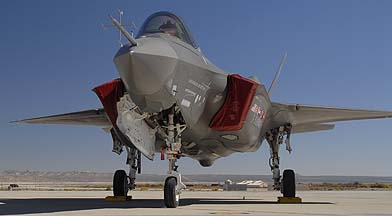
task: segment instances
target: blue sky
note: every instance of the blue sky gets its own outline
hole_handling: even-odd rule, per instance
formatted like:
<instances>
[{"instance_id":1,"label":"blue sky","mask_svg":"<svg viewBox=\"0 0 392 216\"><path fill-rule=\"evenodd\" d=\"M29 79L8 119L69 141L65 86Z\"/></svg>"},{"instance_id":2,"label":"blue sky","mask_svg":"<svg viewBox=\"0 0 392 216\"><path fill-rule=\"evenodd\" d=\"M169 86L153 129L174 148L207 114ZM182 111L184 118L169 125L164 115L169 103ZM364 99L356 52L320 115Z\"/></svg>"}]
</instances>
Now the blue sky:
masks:
<instances>
[{"instance_id":1,"label":"blue sky","mask_svg":"<svg viewBox=\"0 0 392 216\"><path fill-rule=\"evenodd\" d=\"M272 79L284 51L288 50L288 59L272 97L273 101L384 110L392 110L392 59L391 1L187 1L14 1L2 1L0 9L0 97L1 101L0 124L0 169L41 170L82 170L111 172L120 168L125 168L125 154L120 157L111 152L111 137L99 128L78 126L8 124L9 121L22 118L62 113L100 107L99 101L91 90L95 86L119 76L111 60L118 48L117 40L118 34L115 30L102 31L101 24L108 23L107 14L116 14L118 7L125 11L124 19L135 22L139 26L153 12L167 10L175 13L184 19L204 53L210 60L223 69L246 76L255 75L268 86ZM282 149L281 154L282 168L293 168L299 173L305 175L373 175L392 176L390 157L392 150L391 139L392 119L338 123L335 130L331 131L295 135L292 139L294 152L290 155ZM268 165L269 150L265 142L259 151L252 153L238 153L226 158L220 159L210 168L203 168L195 161L185 158L179 160L180 170L187 173L271 174ZM145 160L143 169L145 173L166 173L167 163L156 158L154 163Z\"/></svg>"}]
</instances>

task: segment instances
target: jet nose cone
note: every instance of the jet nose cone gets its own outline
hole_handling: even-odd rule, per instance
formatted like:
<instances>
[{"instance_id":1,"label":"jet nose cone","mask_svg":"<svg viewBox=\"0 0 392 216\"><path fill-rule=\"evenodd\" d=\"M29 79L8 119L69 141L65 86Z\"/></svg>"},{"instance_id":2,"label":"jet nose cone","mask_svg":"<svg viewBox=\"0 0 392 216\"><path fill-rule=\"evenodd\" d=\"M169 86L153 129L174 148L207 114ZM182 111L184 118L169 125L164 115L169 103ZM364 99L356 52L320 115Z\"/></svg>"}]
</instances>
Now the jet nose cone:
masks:
<instances>
[{"instance_id":1,"label":"jet nose cone","mask_svg":"<svg viewBox=\"0 0 392 216\"><path fill-rule=\"evenodd\" d=\"M174 103L170 96L171 81L174 75L178 58L176 53L170 45L169 43L164 40L156 38L145 38L139 41L138 42L138 46L128 47L122 47L114 58L114 62L122 80L129 94L135 96L132 98L143 98L144 102L144 107L154 107L153 110L155 111L168 108ZM143 106L138 104L140 108Z\"/></svg>"},{"instance_id":2,"label":"jet nose cone","mask_svg":"<svg viewBox=\"0 0 392 216\"><path fill-rule=\"evenodd\" d=\"M124 83L128 90L133 92L134 94L145 95L153 94L161 90L164 85L173 73L177 63L177 55L170 45L166 41L151 38L151 39L142 41L135 47L128 48L128 52L116 56L114 60L116 66Z\"/></svg>"}]
</instances>

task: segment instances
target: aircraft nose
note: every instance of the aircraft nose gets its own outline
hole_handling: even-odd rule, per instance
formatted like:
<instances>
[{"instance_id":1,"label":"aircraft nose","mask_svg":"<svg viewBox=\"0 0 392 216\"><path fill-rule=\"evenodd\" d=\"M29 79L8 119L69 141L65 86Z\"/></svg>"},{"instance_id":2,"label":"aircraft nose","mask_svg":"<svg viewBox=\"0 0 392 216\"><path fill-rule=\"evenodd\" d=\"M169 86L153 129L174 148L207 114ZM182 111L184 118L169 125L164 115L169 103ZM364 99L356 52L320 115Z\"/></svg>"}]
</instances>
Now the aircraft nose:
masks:
<instances>
[{"instance_id":1,"label":"aircraft nose","mask_svg":"<svg viewBox=\"0 0 392 216\"><path fill-rule=\"evenodd\" d=\"M152 38L138 41L138 46L125 46L120 49L114 59L115 64L120 74L121 79L122 79L127 90L133 94L140 95L151 95L156 93L162 91L168 81L173 75L177 62L177 54L167 42L163 40Z\"/></svg>"},{"instance_id":2,"label":"aircraft nose","mask_svg":"<svg viewBox=\"0 0 392 216\"><path fill-rule=\"evenodd\" d=\"M129 94L134 95L137 97L143 97L145 101L160 105L155 105L156 109L165 109L173 104L167 101L171 101L166 97L170 97L171 79L173 77L177 63L178 58L176 53L169 43L161 39L155 38L146 38L139 41L137 46L125 46L120 49L114 58L114 62L122 80Z\"/></svg>"}]
</instances>

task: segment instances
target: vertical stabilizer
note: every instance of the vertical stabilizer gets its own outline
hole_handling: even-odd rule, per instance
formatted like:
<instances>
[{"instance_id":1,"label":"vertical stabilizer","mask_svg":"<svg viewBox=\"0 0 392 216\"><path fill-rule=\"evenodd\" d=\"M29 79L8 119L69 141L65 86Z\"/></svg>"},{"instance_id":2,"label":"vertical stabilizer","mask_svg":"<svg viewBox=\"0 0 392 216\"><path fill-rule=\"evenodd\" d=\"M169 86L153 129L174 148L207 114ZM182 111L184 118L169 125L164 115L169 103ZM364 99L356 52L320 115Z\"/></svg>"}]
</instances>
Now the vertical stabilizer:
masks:
<instances>
[{"instance_id":1,"label":"vertical stabilizer","mask_svg":"<svg viewBox=\"0 0 392 216\"><path fill-rule=\"evenodd\" d=\"M280 64L273 80L269 88L268 93L270 97L272 93L272 91L278 79L283 66L285 64L287 56L287 51L286 51L283 56L281 60Z\"/></svg>"}]
</instances>

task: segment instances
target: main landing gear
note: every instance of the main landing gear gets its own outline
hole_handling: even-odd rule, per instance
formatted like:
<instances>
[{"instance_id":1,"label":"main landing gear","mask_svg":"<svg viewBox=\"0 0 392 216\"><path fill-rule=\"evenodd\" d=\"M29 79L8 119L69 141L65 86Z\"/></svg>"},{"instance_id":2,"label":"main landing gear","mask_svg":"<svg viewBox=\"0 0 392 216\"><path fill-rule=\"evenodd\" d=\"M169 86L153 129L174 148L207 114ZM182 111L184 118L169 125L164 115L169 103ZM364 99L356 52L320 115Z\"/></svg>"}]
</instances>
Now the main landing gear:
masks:
<instances>
[{"instance_id":1,"label":"main landing gear","mask_svg":"<svg viewBox=\"0 0 392 216\"><path fill-rule=\"evenodd\" d=\"M288 170L284 170L283 174L283 178L281 180L280 170L279 166L280 166L279 150L280 144L282 144L285 136L286 149L290 154L292 150L291 148L290 141L291 125L285 125L287 126L282 126L278 128L273 129L269 132L268 132L266 137L270 147L271 156L269 160L269 164L273 175L274 184L273 185L273 189L280 190L284 197L293 198L296 196L296 192L295 175L294 171L289 169Z\"/></svg>"},{"instance_id":2,"label":"main landing gear","mask_svg":"<svg viewBox=\"0 0 392 216\"><path fill-rule=\"evenodd\" d=\"M125 170L116 170L113 179L113 195L116 197L120 196L122 197L126 197L129 190L131 190L135 189L136 185L135 186L136 172L140 173L141 171L140 166L141 168L141 154L136 148L132 147L125 146L126 149L128 154L127 159L127 164L130 166L129 175L127 175Z\"/></svg>"}]
</instances>

